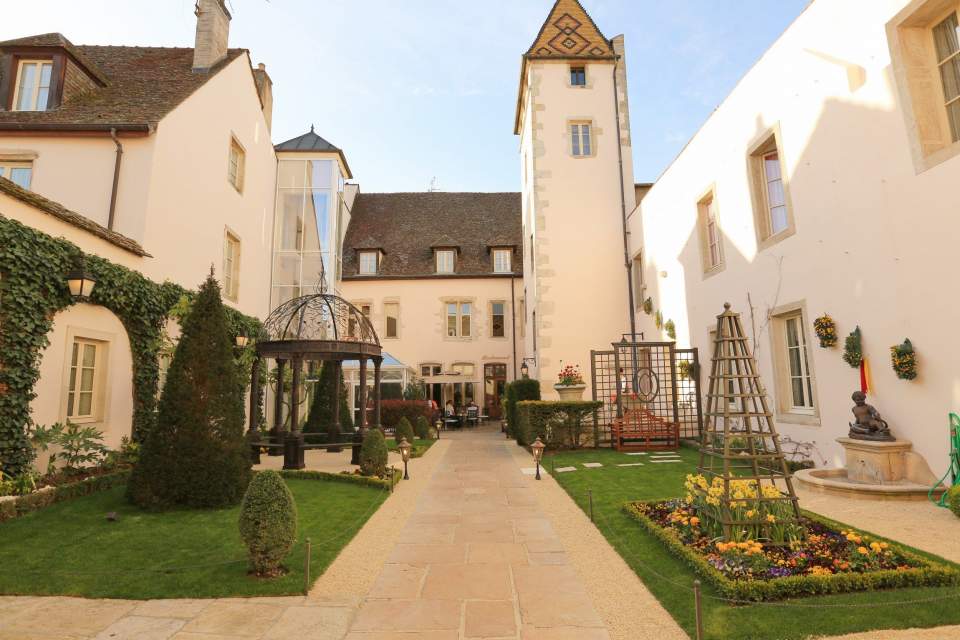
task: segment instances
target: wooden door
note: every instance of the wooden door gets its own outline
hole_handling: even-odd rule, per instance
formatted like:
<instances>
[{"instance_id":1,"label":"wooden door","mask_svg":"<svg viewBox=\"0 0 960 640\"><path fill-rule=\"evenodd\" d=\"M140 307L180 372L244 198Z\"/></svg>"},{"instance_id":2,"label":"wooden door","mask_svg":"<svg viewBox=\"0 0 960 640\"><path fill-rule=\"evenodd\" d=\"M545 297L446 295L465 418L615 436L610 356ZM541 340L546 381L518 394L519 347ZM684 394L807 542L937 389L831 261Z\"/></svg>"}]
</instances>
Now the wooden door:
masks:
<instances>
[{"instance_id":1,"label":"wooden door","mask_svg":"<svg viewBox=\"0 0 960 640\"><path fill-rule=\"evenodd\" d=\"M501 419L501 407L500 398L504 393L506 381L506 364L488 364L484 365L484 413L492 419Z\"/></svg>"}]
</instances>

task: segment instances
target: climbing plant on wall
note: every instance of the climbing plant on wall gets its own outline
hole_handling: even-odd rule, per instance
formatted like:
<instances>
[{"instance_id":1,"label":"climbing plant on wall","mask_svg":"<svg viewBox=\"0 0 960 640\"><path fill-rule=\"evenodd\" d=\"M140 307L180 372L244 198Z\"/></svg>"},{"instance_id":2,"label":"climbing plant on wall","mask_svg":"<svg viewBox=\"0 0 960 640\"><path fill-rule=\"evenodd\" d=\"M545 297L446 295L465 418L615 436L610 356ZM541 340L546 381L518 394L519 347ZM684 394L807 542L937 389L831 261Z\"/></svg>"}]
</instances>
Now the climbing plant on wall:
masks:
<instances>
[{"instance_id":1,"label":"climbing plant on wall","mask_svg":"<svg viewBox=\"0 0 960 640\"><path fill-rule=\"evenodd\" d=\"M33 460L33 450L28 438L31 402L35 397L34 387L38 379L41 354L46 349L56 313L73 304L64 278L82 256L86 267L98 281L89 302L106 307L119 318L128 334L133 365L133 435L139 439L151 427L155 416L159 370L158 356L161 345L161 332L171 310L182 298L194 295L174 283L157 284L137 272L93 255L83 255L79 248L63 239L55 238L0 215L0 471L15 476L27 470ZM259 321L230 309L231 326L251 336L259 335Z\"/></svg>"}]
</instances>

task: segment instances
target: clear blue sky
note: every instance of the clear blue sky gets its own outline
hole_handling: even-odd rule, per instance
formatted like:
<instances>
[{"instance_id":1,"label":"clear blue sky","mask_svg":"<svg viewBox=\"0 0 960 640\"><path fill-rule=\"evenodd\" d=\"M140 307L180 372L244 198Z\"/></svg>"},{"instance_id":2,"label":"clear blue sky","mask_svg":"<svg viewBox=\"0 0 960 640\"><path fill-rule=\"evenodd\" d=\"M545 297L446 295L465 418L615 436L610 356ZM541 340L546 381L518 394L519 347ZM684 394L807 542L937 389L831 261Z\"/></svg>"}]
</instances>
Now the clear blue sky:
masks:
<instances>
[{"instance_id":1,"label":"clear blue sky","mask_svg":"<svg viewBox=\"0 0 960 640\"><path fill-rule=\"evenodd\" d=\"M529 47L553 3L548 0L230 0L233 17L229 46L249 48L254 63L264 62L274 82L274 140L278 142L306 131L312 122L319 134L344 149L362 191L422 191L436 175L440 188L450 191L513 191L519 189L518 141L512 129L521 54ZM581 0L606 37L624 33L626 41L636 181L653 181L744 73L806 5L809 0ZM33 0L6 4L0 24L0 40L58 30L76 44L193 46L193 0Z\"/></svg>"}]
</instances>

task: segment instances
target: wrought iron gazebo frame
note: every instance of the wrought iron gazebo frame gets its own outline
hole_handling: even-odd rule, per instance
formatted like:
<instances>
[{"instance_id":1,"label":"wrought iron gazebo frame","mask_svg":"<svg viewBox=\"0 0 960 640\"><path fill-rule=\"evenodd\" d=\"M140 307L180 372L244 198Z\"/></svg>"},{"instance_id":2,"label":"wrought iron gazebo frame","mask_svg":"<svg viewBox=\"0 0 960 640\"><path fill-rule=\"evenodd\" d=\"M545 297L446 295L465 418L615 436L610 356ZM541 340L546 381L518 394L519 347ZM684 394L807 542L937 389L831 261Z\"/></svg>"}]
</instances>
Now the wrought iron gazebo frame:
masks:
<instances>
[{"instance_id":1,"label":"wrought iron gazebo frame","mask_svg":"<svg viewBox=\"0 0 960 640\"><path fill-rule=\"evenodd\" d=\"M251 375L251 389L259 389L260 361L266 359L275 359L277 367L277 385L274 401L274 425L266 441L252 418L248 436L254 461L258 463L261 449L266 448L272 453L282 450L284 457L283 469L305 469L304 453L308 449L327 448L333 446L352 446L351 464L360 464L360 448L367 429L367 362L372 359L374 367L373 427L381 428L381 397L380 386L383 357L379 339L369 319L356 307L337 295L321 291L287 301L274 309L263 324L263 330L256 343L256 356ZM304 362L319 361L335 365L333 395L331 402L333 426L340 430L340 386L342 363L346 360L358 360L360 372L359 398L360 413L351 441L339 443L326 442L321 444L307 443L301 429L299 412L301 379ZM283 420L284 372L288 364L293 372L290 388L290 426L286 428ZM255 416L259 398L251 392L250 415Z\"/></svg>"}]
</instances>

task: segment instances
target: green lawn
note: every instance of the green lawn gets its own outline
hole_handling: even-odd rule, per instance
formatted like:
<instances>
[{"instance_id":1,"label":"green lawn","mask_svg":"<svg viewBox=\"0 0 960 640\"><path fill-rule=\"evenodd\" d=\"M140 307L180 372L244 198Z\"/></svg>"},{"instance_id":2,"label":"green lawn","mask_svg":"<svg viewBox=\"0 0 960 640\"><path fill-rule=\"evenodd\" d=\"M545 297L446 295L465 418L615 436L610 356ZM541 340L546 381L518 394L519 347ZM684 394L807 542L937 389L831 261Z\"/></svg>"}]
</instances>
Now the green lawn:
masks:
<instances>
[{"instance_id":1,"label":"green lawn","mask_svg":"<svg viewBox=\"0 0 960 640\"><path fill-rule=\"evenodd\" d=\"M291 571L284 577L267 581L247 576L246 550L240 541L237 524L239 507L221 510L181 510L156 513L142 511L124 501L124 486L59 504L0 525L0 594L67 595L140 599L155 598L285 595L301 593L304 587L305 538L312 538L311 579L318 577L388 495L388 491L339 481L287 480L297 503L299 520L298 541L285 563ZM111 511L119 514L117 522L108 522L104 515Z\"/></svg>"},{"instance_id":2,"label":"green lawn","mask_svg":"<svg viewBox=\"0 0 960 640\"><path fill-rule=\"evenodd\" d=\"M684 476L695 469L698 459L697 451L685 448L680 450L684 463L649 463L649 455L632 456L606 449L565 452L545 457L544 468L576 466L579 471L554 474L559 483L584 510L588 509L587 490L592 491L596 526L680 625L693 637L695 632L692 586L695 574L620 510L624 501L669 498L681 495ZM788 640L823 634L831 635L876 629L924 627L960 623L960 598L906 605L843 607L834 606L840 604L865 605L927 599L958 594L955 587L905 589L794 599L779 603L735 606L714 599L718 594L705 584L703 600L705 637L712 639ZM581 466L585 462L601 462L602 468L587 469ZM618 468L615 464L645 462L644 466Z\"/></svg>"},{"instance_id":3,"label":"green lawn","mask_svg":"<svg viewBox=\"0 0 960 640\"><path fill-rule=\"evenodd\" d=\"M413 448L411 452L411 458L416 458L420 457L426 453L436 440L434 439L422 439L416 438L413 443ZM392 438L387 438L386 441L388 449L397 452L398 450L398 445L396 440Z\"/></svg>"}]
</instances>

